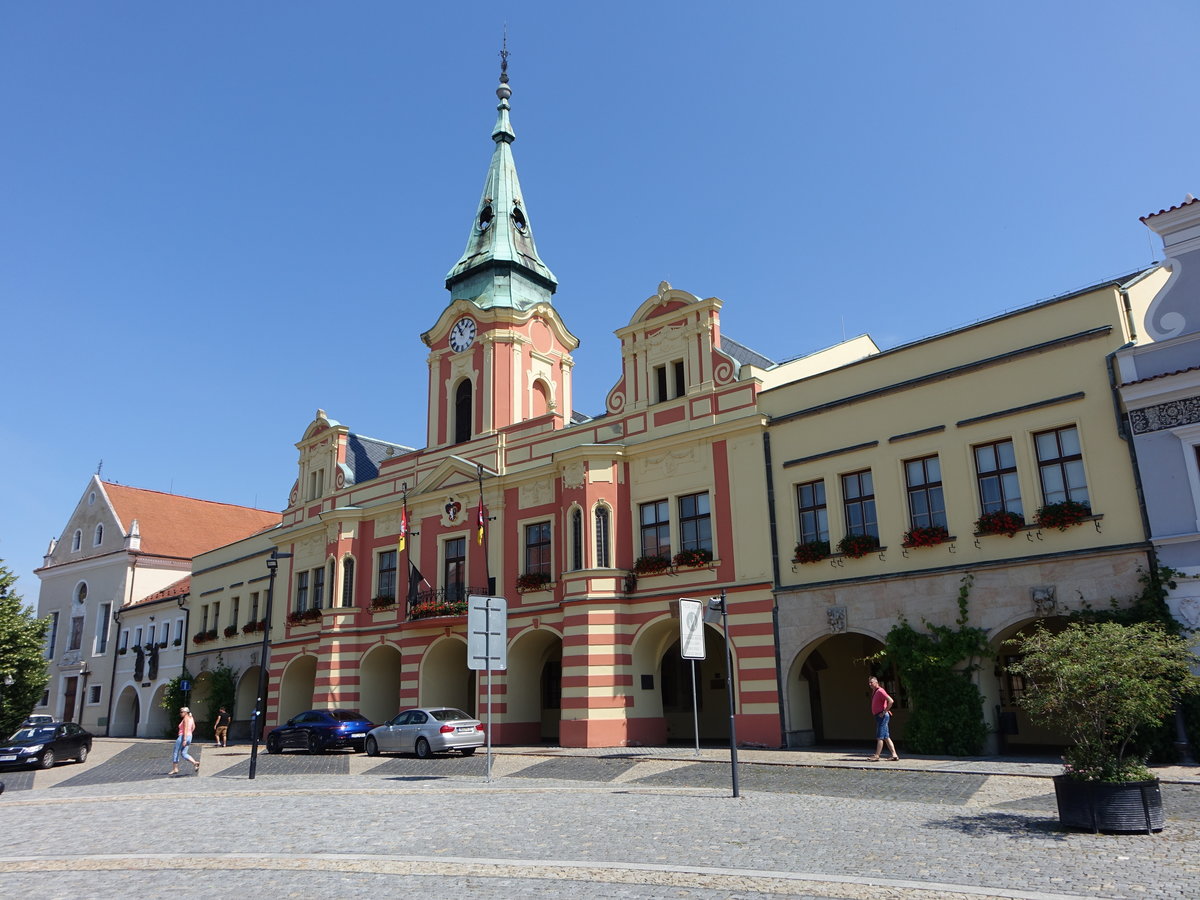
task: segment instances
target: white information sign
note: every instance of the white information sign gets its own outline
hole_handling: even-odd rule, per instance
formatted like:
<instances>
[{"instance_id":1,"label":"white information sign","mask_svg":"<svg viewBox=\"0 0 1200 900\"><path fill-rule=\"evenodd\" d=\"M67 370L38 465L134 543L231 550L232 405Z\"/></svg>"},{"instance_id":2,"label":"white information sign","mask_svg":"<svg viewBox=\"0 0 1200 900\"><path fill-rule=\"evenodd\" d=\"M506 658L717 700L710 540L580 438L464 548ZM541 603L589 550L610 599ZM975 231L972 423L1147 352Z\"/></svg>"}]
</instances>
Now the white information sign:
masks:
<instances>
[{"instance_id":1,"label":"white information sign","mask_svg":"<svg viewBox=\"0 0 1200 900\"><path fill-rule=\"evenodd\" d=\"M468 668L472 670L507 670L507 602L505 598L473 595L468 598Z\"/></svg>"},{"instance_id":2,"label":"white information sign","mask_svg":"<svg viewBox=\"0 0 1200 900\"><path fill-rule=\"evenodd\" d=\"M680 626L680 646L682 658L687 659L701 660L705 659L705 642L702 609L703 605L701 601L680 597L679 602Z\"/></svg>"}]
</instances>

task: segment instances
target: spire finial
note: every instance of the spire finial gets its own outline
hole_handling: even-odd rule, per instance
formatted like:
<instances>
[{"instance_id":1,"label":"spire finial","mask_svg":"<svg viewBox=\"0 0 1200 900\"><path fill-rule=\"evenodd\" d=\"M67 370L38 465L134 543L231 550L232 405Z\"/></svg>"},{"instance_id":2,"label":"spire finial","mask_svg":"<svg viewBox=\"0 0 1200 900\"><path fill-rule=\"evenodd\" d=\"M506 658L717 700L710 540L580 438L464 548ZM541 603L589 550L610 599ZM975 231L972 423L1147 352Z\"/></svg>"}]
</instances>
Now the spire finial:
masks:
<instances>
[{"instance_id":1,"label":"spire finial","mask_svg":"<svg viewBox=\"0 0 1200 900\"><path fill-rule=\"evenodd\" d=\"M499 54L501 58L500 86L497 89L497 95L500 100L507 100L511 95L511 90L508 86L509 78L507 73L507 69L509 52L507 49L507 25L505 22L503 34L502 48Z\"/></svg>"}]
</instances>

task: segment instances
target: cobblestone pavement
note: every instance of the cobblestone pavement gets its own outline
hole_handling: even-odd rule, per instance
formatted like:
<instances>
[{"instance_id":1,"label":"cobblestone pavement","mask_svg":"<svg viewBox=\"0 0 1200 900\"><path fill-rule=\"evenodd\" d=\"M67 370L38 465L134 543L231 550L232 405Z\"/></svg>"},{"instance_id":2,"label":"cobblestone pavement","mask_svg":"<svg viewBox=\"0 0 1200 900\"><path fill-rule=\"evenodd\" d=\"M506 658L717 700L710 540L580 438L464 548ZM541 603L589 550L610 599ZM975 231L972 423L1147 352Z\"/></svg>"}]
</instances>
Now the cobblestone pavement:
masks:
<instances>
[{"instance_id":1,"label":"cobblestone pavement","mask_svg":"<svg viewBox=\"0 0 1200 900\"><path fill-rule=\"evenodd\" d=\"M797 754L746 752L738 769L742 797L732 798L728 753L667 750L565 751L505 748L493 754L490 781L485 754L424 760L351 754L258 756L256 779L249 781L247 748L202 747L200 776L169 777L169 742L102 739L84 765L63 765L47 772L1 773L0 817L6 837L0 856L0 879L5 895L225 897L242 891L274 896L397 894L433 897L534 898L912 898L1200 897L1200 781L1185 771L1163 786L1169 824L1160 835L1103 836L1061 831L1056 823L1049 762L905 761L903 769L827 753L819 764Z\"/></svg>"}]
</instances>

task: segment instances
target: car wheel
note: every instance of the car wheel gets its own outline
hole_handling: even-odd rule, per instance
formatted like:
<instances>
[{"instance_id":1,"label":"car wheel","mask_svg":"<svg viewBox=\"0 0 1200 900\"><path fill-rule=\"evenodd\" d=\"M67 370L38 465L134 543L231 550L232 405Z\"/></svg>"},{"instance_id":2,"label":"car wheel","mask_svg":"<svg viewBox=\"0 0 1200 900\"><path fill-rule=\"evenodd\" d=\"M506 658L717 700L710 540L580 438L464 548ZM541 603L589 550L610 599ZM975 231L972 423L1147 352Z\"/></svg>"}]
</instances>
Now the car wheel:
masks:
<instances>
[{"instance_id":1,"label":"car wheel","mask_svg":"<svg viewBox=\"0 0 1200 900\"><path fill-rule=\"evenodd\" d=\"M38 763L39 767L43 769L49 769L54 766L56 761L54 753L52 749L47 748L44 752Z\"/></svg>"},{"instance_id":2,"label":"car wheel","mask_svg":"<svg viewBox=\"0 0 1200 900\"><path fill-rule=\"evenodd\" d=\"M373 737L367 737L365 745L365 751L367 756L374 757L379 755L379 748L376 739Z\"/></svg>"},{"instance_id":3,"label":"car wheel","mask_svg":"<svg viewBox=\"0 0 1200 900\"><path fill-rule=\"evenodd\" d=\"M77 755L77 761L81 764L85 762L89 753L89 748L85 745L81 745Z\"/></svg>"},{"instance_id":4,"label":"car wheel","mask_svg":"<svg viewBox=\"0 0 1200 900\"><path fill-rule=\"evenodd\" d=\"M429 742L423 737L417 740L414 748L416 757L420 759L427 759L433 756Z\"/></svg>"},{"instance_id":5,"label":"car wheel","mask_svg":"<svg viewBox=\"0 0 1200 900\"><path fill-rule=\"evenodd\" d=\"M475 753L477 748L472 747L468 748L462 748L460 752L461 752L463 756L473 756Z\"/></svg>"},{"instance_id":6,"label":"car wheel","mask_svg":"<svg viewBox=\"0 0 1200 900\"><path fill-rule=\"evenodd\" d=\"M322 753L323 751L318 738L310 733L306 737L306 750L310 755Z\"/></svg>"},{"instance_id":7,"label":"car wheel","mask_svg":"<svg viewBox=\"0 0 1200 900\"><path fill-rule=\"evenodd\" d=\"M272 737L268 738L266 748L268 753L273 754L280 754L281 749L277 738Z\"/></svg>"}]
</instances>

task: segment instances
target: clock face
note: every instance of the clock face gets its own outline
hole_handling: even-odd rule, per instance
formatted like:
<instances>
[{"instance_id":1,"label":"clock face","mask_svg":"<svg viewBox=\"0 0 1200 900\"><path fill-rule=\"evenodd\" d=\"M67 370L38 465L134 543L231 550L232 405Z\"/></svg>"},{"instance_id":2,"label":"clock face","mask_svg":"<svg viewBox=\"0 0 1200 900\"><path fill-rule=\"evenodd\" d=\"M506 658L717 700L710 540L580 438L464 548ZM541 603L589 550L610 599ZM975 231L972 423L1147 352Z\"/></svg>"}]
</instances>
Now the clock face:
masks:
<instances>
[{"instance_id":1,"label":"clock face","mask_svg":"<svg viewBox=\"0 0 1200 900\"><path fill-rule=\"evenodd\" d=\"M455 323L450 332L449 342L451 349L457 352L462 352L471 346L476 336L476 323L469 317L462 317Z\"/></svg>"}]
</instances>

